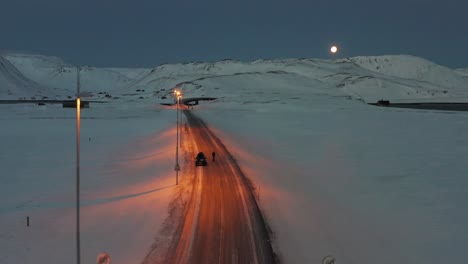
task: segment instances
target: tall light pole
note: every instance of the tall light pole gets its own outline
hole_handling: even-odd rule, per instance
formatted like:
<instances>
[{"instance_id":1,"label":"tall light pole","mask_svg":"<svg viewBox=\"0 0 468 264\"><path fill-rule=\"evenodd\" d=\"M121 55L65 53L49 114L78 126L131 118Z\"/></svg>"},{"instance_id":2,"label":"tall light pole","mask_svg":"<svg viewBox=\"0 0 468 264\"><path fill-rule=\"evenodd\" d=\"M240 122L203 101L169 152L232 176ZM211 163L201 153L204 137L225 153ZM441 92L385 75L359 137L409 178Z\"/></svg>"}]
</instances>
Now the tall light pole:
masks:
<instances>
[{"instance_id":1,"label":"tall light pole","mask_svg":"<svg viewBox=\"0 0 468 264\"><path fill-rule=\"evenodd\" d=\"M80 95L80 74L81 68L79 67L77 67L77 95L75 96L79 97Z\"/></svg>"},{"instance_id":2,"label":"tall light pole","mask_svg":"<svg viewBox=\"0 0 468 264\"><path fill-rule=\"evenodd\" d=\"M179 111L180 120L179 121L179 146L181 149L182 145L182 135L181 131L182 127L182 112L181 114L182 109L182 107ZM178 99L178 103L179 107L181 107L180 105L182 97L182 95L180 95Z\"/></svg>"},{"instance_id":3,"label":"tall light pole","mask_svg":"<svg viewBox=\"0 0 468 264\"><path fill-rule=\"evenodd\" d=\"M77 264L81 264L80 257L80 103L81 105L80 98L80 69L78 66L77 71L77 95L76 102L76 240L77 260Z\"/></svg>"},{"instance_id":4,"label":"tall light pole","mask_svg":"<svg viewBox=\"0 0 468 264\"><path fill-rule=\"evenodd\" d=\"M176 163L175 167L176 175L176 185L178 185L178 173L180 170L180 168L178 160L179 139L179 103L181 95L180 91L176 90L175 90L174 94L175 94L177 100L176 107L177 110L176 111L177 118L176 133L177 137L176 142Z\"/></svg>"}]
</instances>

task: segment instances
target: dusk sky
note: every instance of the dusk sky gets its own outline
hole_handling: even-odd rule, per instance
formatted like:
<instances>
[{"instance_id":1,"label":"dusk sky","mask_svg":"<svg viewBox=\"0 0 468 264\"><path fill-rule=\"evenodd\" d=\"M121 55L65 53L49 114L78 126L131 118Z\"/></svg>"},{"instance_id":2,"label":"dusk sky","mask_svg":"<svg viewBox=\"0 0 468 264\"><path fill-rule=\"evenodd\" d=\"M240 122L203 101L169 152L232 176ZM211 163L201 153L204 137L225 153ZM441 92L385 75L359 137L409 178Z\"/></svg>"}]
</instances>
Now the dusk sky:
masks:
<instances>
[{"instance_id":1,"label":"dusk sky","mask_svg":"<svg viewBox=\"0 0 468 264\"><path fill-rule=\"evenodd\" d=\"M468 0L462 0L314 0L198 0L174 0L170 1L144 0L0 0L0 51L29 53L57 56L72 64L79 65L126 67L150 67L165 63L173 63L195 61L214 61L228 58L248 61L264 58L326 58L373 55L408 54L422 57L452 68L468 68ZM340 54L331 57L328 51L331 44L337 44L340 48Z\"/></svg>"}]
</instances>

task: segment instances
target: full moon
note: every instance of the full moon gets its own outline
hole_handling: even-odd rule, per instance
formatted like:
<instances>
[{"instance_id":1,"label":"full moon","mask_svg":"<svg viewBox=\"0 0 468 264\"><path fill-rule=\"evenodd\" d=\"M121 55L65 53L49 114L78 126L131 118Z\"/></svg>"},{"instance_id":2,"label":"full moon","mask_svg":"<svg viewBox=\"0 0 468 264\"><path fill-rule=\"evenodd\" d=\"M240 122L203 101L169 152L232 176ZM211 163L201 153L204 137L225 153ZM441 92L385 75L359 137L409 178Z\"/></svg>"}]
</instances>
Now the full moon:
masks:
<instances>
[{"instance_id":1,"label":"full moon","mask_svg":"<svg viewBox=\"0 0 468 264\"><path fill-rule=\"evenodd\" d=\"M332 53L336 53L338 50L339 49L335 46L332 46L330 49L330 50Z\"/></svg>"}]
</instances>

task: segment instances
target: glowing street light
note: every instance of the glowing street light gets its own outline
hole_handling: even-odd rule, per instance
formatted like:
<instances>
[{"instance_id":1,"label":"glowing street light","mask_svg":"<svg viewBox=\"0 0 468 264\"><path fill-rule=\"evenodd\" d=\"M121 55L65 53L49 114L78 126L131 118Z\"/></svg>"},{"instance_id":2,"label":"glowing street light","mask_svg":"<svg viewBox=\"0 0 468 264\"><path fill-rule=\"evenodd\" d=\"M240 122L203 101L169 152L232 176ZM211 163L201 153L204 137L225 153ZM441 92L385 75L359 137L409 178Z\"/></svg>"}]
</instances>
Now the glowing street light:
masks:
<instances>
[{"instance_id":1,"label":"glowing street light","mask_svg":"<svg viewBox=\"0 0 468 264\"><path fill-rule=\"evenodd\" d=\"M77 264L81 264L80 249L80 110L81 106L80 93L80 69L78 66L77 71L77 82L76 115L76 236Z\"/></svg>"},{"instance_id":2,"label":"glowing street light","mask_svg":"<svg viewBox=\"0 0 468 264\"><path fill-rule=\"evenodd\" d=\"M76 152L77 150L76 157L76 236L77 256L77 263L80 264L80 105L81 105L79 96L76 100Z\"/></svg>"},{"instance_id":3,"label":"glowing street light","mask_svg":"<svg viewBox=\"0 0 468 264\"><path fill-rule=\"evenodd\" d=\"M176 97L177 101L176 105L177 111L176 110L177 120L176 133L177 137L176 142L176 162L175 169L174 169L176 172L176 185L178 185L178 173L180 170L180 168L178 160L179 139L179 108L180 100L182 96L180 91L175 89L174 94Z\"/></svg>"}]
</instances>

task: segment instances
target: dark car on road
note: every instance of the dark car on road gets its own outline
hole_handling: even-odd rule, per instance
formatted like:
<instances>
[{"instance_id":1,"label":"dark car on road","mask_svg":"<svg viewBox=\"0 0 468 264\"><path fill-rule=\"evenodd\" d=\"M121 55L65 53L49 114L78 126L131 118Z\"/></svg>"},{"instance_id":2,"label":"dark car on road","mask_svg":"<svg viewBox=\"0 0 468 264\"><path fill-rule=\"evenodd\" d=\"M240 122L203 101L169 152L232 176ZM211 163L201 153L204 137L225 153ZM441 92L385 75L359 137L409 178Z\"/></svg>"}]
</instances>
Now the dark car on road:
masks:
<instances>
[{"instance_id":1,"label":"dark car on road","mask_svg":"<svg viewBox=\"0 0 468 264\"><path fill-rule=\"evenodd\" d=\"M199 152L196 157L195 160L195 166L207 166L207 160L203 152Z\"/></svg>"}]
</instances>

